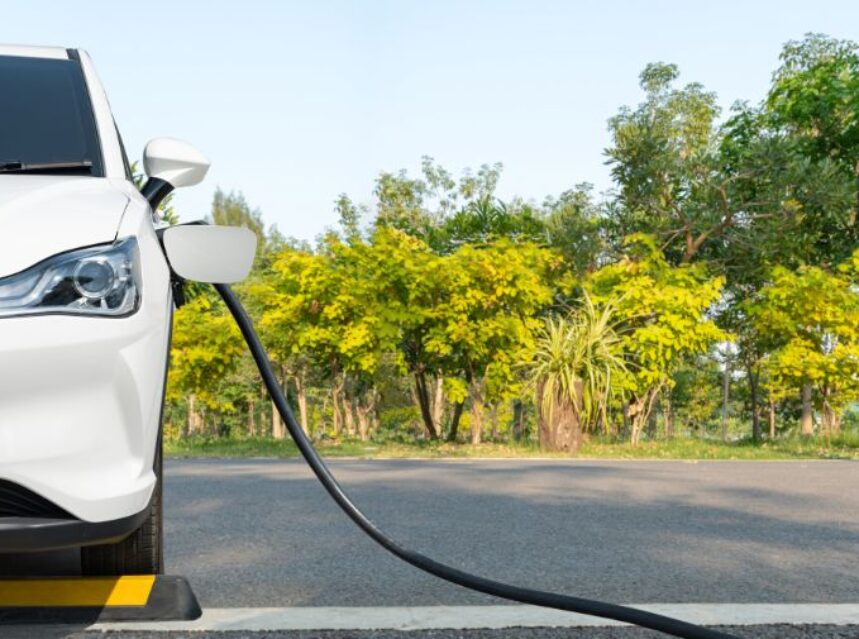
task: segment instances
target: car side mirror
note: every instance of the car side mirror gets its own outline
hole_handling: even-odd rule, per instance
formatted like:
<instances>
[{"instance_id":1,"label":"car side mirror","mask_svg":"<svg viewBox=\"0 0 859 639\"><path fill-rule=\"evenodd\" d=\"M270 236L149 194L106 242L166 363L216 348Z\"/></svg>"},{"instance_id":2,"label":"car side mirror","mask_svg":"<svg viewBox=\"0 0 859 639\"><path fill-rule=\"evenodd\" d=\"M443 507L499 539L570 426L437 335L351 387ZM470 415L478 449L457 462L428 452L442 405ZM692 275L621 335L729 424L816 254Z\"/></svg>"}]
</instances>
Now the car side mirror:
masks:
<instances>
[{"instance_id":1,"label":"car side mirror","mask_svg":"<svg viewBox=\"0 0 859 639\"><path fill-rule=\"evenodd\" d=\"M247 228L193 224L172 226L163 230L162 241L167 258L173 271L185 280L221 284L233 283L243 279L250 273L256 253L257 236Z\"/></svg>"},{"instance_id":2,"label":"car side mirror","mask_svg":"<svg viewBox=\"0 0 859 639\"><path fill-rule=\"evenodd\" d=\"M171 138L157 138L150 141L144 149L143 160L144 169L149 179L141 191L148 200L153 211L168 194L177 188L196 185L203 180L210 166L208 159L193 146L183 141Z\"/></svg>"}]
</instances>

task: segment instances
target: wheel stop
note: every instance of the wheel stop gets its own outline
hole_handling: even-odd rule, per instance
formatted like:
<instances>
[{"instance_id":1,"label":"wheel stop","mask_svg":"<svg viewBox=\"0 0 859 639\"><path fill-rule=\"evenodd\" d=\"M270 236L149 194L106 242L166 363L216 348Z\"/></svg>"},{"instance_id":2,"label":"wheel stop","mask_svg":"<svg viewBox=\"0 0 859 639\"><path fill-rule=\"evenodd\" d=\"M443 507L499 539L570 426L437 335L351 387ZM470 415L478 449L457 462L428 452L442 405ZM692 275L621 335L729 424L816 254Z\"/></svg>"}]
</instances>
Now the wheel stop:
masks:
<instances>
[{"instance_id":1,"label":"wheel stop","mask_svg":"<svg viewBox=\"0 0 859 639\"><path fill-rule=\"evenodd\" d=\"M201 617L202 611L187 579L177 576L153 575L130 575L111 577L0 578L0 624L84 623L134 621L164 621L193 620Z\"/></svg>"}]
</instances>

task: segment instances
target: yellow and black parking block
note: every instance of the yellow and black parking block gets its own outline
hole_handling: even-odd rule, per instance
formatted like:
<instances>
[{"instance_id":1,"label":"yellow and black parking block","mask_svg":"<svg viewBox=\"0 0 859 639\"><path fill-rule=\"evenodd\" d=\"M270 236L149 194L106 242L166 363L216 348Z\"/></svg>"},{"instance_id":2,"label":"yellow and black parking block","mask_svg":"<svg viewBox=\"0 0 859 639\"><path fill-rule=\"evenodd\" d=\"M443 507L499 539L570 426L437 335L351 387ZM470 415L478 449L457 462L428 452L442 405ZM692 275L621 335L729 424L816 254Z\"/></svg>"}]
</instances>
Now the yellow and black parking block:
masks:
<instances>
[{"instance_id":1,"label":"yellow and black parking block","mask_svg":"<svg viewBox=\"0 0 859 639\"><path fill-rule=\"evenodd\" d=\"M160 621L191 620L199 618L202 612L196 598L187 581L183 577L156 575L130 575L115 577L0 578L0 623L90 623L110 621Z\"/></svg>"}]
</instances>

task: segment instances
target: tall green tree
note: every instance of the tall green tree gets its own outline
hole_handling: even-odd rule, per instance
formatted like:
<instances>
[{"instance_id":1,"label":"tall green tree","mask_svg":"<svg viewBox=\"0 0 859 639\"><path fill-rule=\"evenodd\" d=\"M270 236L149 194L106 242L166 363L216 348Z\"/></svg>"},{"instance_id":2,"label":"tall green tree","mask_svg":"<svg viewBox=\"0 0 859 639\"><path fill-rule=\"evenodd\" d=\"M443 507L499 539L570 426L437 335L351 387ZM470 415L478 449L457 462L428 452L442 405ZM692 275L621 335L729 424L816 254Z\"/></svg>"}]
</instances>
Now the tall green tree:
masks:
<instances>
[{"instance_id":1,"label":"tall green tree","mask_svg":"<svg viewBox=\"0 0 859 639\"><path fill-rule=\"evenodd\" d=\"M855 289L859 251L832 273L818 267L805 266L793 271L779 266L774 269L771 282L761 292L760 297L747 303L749 315L760 332L770 337L775 347L767 356L766 365L771 375L771 385L776 396L782 396L808 388L814 389L813 397L807 390L803 398L806 404L801 425L802 435L814 434L810 407L813 401L820 412L823 432L829 434L838 432L843 411L849 403L859 399L859 292Z\"/></svg>"},{"instance_id":2,"label":"tall green tree","mask_svg":"<svg viewBox=\"0 0 859 639\"><path fill-rule=\"evenodd\" d=\"M651 237L636 234L627 240L627 255L619 261L601 268L586 279L583 285L598 305L610 303L614 305L629 373L620 377L622 386L630 398L625 407L625 416L629 418L632 444L638 443L656 402L662 391L674 385L673 375L689 356L706 353L714 344L729 338L708 315L719 298L725 280L720 277L710 277L704 264L672 266Z\"/></svg>"},{"instance_id":3,"label":"tall green tree","mask_svg":"<svg viewBox=\"0 0 859 639\"><path fill-rule=\"evenodd\" d=\"M439 261L439 277L444 278L447 298L437 309L426 343L427 350L441 360L449 375L459 378L467 389L471 405L472 443L481 442L484 405L501 399L499 392L516 384L516 365L524 356L524 352L533 348L533 332L539 325L538 313L553 302L553 290L549 284L552 270L558 265L557 258L549 251L528 243L515 244L507 239L483 246L466 245Z\"/></svg>"},{"instance_id":4,"label":"tall green tree","mask_svg":"<svg viewBox=\"0 0 859 639\"><path fill-rule=\"evenodd\" d=\"M656 236L667 258L674 263L689 262L696 256L705 242L723 232L732 222L730 214L714 204L714 195L719 191L719 177L716 170L717 120L719 113L715 95L694 82L678 89L673 85L680 75L676 64L649 64L640 75L640 84L645 93L645 101L634 109L625 107L608 122L613 144L606 152L613 177L619 189L619 202L615 209L614 224L620 238L639 231Z\"/></svg>"}]
</instances>

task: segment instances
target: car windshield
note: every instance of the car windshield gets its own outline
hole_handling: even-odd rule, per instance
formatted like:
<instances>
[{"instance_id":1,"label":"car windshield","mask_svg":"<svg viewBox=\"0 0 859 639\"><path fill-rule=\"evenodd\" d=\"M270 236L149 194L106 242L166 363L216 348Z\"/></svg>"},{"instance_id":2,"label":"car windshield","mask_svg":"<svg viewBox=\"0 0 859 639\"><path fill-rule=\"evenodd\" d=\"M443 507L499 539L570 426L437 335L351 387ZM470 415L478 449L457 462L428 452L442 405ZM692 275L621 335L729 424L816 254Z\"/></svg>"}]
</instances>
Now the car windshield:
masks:
<instances>
[{"instance_id":1,"label":"car windshield","mask_svg":"<svg viewBox=\"0 0 859 639\"><path fill-rule=\"evenodd\" d=\"M10 56L0 56L0 166L36 173L61 171L84 175L103 176L102 161L94 115L80 64L77 60L50 59Z\"/></svg>"}]
</instances>

